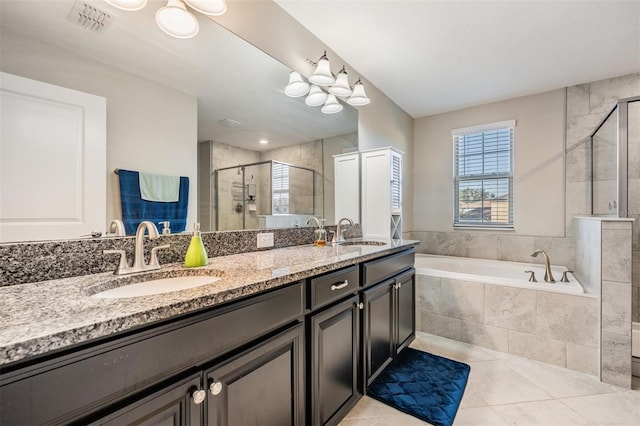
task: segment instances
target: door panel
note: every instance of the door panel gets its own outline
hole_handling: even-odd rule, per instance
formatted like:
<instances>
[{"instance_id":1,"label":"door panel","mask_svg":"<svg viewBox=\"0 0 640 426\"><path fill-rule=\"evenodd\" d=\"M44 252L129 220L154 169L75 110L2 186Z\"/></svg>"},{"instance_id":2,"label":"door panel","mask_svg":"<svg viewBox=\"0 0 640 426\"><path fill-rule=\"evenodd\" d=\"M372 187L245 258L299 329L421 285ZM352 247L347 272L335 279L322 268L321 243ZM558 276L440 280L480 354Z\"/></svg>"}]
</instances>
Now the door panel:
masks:
<instances>
[{"instance_id":1,"label":"door panel","mask_svg":"<svg viewBox=\"0 0 640 426\"><path fill-rule=\"evenodd\" d=\"M413 269L409 274L404 274L396 279L398 285L397 294L397 335L396 342L397 346L396 353L398 353L413 341L415 334L415 274Z\"/></svg>"},{"instance_id":2,"label":"door panel","mask_svg":"<svg viewBox=\"0 0 640 426\"><path fill-rule=\"evenodd\" d=\"M394 301L394 280L388 280L364 292L364 338L366 365L366 385L370 384L384 367L389 363L395 354L394 337L394 311L393 307Z\"/></svg>"}]
</instances>

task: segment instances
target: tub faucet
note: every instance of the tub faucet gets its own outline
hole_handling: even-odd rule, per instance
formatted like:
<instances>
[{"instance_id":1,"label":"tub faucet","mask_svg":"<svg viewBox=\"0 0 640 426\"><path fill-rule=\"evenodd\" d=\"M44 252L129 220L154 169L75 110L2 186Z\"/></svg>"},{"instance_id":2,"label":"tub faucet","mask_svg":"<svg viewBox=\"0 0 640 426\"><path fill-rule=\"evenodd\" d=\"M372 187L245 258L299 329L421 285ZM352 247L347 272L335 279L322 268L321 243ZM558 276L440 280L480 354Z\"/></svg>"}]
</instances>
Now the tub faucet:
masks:
<instances>
[{"instance_id":1,"label":"tub faucet","mask_svg":"<svg viewBox=\"0 0 640 426\"><path fill-rule=\"evenodd\" d=\"M536 250L530 255L533 257L537 257L538 254L542 254L544 256L545 262L545 272L544 281L550 283L555 283L555 280L552 274L550 266L550 262L548 254L543 250Z\"/></svg>"},{"instance_id":2,"label":"tub faucet","mask_svg":"<svg viewBox=\"0 0 640 426\"><path fill-rule=\"evenodd\" d=\"M352 226L354 225L353 221L346 217L342 217L344 218L339 219L337 223L337 226L335 234L334 233L333 243L338 243L343 242L345 241L344 234L343 236L345 230L343 229L342 228L342 221L346 221Z\"/></svg>"}]
</instances>

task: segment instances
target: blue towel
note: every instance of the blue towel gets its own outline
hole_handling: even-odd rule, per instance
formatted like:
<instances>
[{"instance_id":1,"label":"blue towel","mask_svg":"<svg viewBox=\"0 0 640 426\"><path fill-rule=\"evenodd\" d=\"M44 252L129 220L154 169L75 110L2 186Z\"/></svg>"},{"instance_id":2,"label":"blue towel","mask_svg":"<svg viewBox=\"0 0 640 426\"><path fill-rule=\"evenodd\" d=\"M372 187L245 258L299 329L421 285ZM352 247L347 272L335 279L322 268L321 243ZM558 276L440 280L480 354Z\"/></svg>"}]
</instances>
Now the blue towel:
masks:
<instances>
[{"instance_id":1,"label":"blue towel","mask_svg":"<svg viewBox=\"0 0 640 426\"><path fill-rule=\"evenodd\" d=\"M140 222L147 220L157 224L163 221L169 221L172 232L184 232L186 227L189 187L189 177L180 177L179 201L175 202L157 202L142 200L140 191L139 174L137 171L132 171L120 169L118 173L119 177L122 215L122 219L125 229L127 235L134 235Z\"/></svg>"}]
</instances>

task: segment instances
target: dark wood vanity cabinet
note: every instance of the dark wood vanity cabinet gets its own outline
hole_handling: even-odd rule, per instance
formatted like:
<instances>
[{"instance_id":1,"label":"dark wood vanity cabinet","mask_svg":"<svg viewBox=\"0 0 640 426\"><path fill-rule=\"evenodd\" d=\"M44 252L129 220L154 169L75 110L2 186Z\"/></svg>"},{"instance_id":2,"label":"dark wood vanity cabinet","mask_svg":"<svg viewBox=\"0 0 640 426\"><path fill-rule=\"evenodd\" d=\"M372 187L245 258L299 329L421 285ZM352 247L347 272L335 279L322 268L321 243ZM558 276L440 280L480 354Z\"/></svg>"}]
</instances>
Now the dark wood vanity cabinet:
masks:
<instances>
[{"instance_id":1,"label":"dark wood vanity cabinet","mask_svg":"<svg viewBox=\"0 0 640 426\"><path fill-rule=\"evenodd\" d=\"M141 424L192 425L334 425L339 423L365 392L366 386L415 335L415 295L413 265L414 250L410 249L364 263L350 266L220 306L26 360L0 369L0 422L2 426L36 424L91 424L108 425Z\"/></svg>"},{"instance_id":2,"label":"dark wood vanity cabinet","mask_svg":"<svg viewBox=\"0 0 640 426\"><path fill-rule=\"evenodd\" d=\"M362 335L363 347L365 387L369 385L400 351L410 344L415 336L415 286L414 253L413 249L364 264L363 285L366 289L362 292L363 314L363 331Z\"/></svg>"},{"instance_id":3,"label":"dark wood vanity cabinet","mask_svg":"<svg viewBox=\"0 0 640 426\"><path fill-rule=\"evenodd\" d=\"M204 372L204 379L206 384L207 398L205 409L206 425L259 425L266 424L300 426L305 425L304 356L304 324L299 324L251 349Z\"/></svg>"}]
</instances>

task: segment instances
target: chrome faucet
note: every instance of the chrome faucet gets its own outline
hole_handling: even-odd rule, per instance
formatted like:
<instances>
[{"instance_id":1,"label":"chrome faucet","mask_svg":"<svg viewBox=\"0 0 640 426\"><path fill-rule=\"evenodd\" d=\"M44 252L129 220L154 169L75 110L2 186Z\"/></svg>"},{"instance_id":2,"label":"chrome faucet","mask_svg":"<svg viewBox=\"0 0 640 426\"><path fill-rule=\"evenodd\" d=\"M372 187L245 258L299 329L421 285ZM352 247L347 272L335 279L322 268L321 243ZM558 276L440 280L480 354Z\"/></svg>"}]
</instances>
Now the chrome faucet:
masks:
<instances>
[{"instance_id":1,"label":"chrome faucet","mask_svg":"<svg viewBox=\"0 0 640 426\"><path fill-rule=\"evenodd\" d=\"M129 266L126 256L125 250L103 250L104 254L120 254L120 261L118 266L114 273L116 275L121 275L160 269L160 265L158 260L157 253L159 250L169 248L169 244L154 247L151 251L149 262L145 264L144 255L144 233L148 232L150 241L159 238L159 233L154 223L149 221L143 221L138 226L136 233L135 242L134 261L132 266Z\"/></svg>"},{"instance_id":2,"label":"chrome faucet","mask_svg":"<svg viewBox=\"0 0 640 426\"><path fill-rule=\"evenodd\" d=\"M548 254L545 251L541 250L536 250L530 255L533 257L537 257L538 254L542 254L544 256L545 262L545 272L544 281L549 283L553 283L556 281L555 280L552 274L550 266L550 262Z\"/></svg>"},{"instance_id":3,"label":"chrome faucet","mask_svg":"<svg viewBox=\"0 0 640 426\"><path fill-rule=\"evenodd\" d=\"M337 226L336 231L333 238L333 243L338 243L343 242L345 241L344 234L343 236L345 230L343 229L342 228L342 222L347 221L352 227L355 223L350 219L346 217L342 217L344 218L339 219L337 223Z\"/></svg>"}]
</instances>

